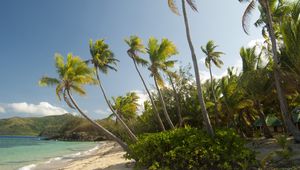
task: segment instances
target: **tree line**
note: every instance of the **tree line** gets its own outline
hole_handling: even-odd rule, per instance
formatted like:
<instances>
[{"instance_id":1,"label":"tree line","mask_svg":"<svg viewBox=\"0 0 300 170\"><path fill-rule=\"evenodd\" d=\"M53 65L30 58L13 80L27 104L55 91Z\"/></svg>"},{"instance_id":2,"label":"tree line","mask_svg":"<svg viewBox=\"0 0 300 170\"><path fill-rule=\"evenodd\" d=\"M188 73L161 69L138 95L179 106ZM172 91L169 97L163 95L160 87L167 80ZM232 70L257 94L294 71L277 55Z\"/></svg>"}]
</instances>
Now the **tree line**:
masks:
<instances>
[{"instance_id":1,"label":"tree line","mask_svg":"<svg viewBox=\"0 0 300 170\"><path fill-rule=\"evenodd\" d=\"M150 100L145 103L142 115L137 115L137 94L129 93L125 96L120 96L111 101L107 95L100 77L110 71L116 71L118 61L108 44L102 39L90 42L90 49L91 59L86 61L69 53L66 60L59 54L55 54L55 66L59 78L53 78L45 76L40 79L40 85L56 85L56 93L59 99L64 100L70 108L75 109L108 138L116 141L127 151L129 142L135 142L139 140L136 134L138 129L129 122L136 120L144 123L141 127L150 127L144 132L163 131L189 125L205 129L211 137L215 137L214 128L234 128L243 136L252 136L253 123L258 119L262 120L263 133L268 139L272 134L266 124L266 116L273 114L283 120L287 133L292 135L296 142L300 142L300 132L293 122L291 113L294 108L299 105L299 78L300 72L299 68L300 60L300 1L264 0L238 1L249 3L242 18L242 25L244 30L248 35L249 19L250 12L255 9L257 2L260 13L260 17L254 25L261 28L265 46L261 48L255 47L247 48L243 46L240 50L240 56L242 60L242 72L238 74L233 67L227 69L227 75L219 79L213 78L212 66L220 67L224 64L221 58L224 53L217 50L216 42L210 41L200 48L206 57L205 64L209 71L211 80L201 83L197 58L191 38L186 4L197 13L197 7L194 1L188 0L181 0L182 12L186 30L186 35L191 54L194 77L190 72L191 67L181 67L177 71L174 67L176 60L172 58L179 53L173 42L165 38L160 41L153 37L149 38L147 45L137 36L132 36L124 41L128 46L127 53L133 64ZM88 84L98 85L101 93L118 124L123 127L130 139L126 142L97 122L88 117L82 110L74 99L72 94L87 95L84 86ZM150 90L140 71L141 68L147 68L154 82L155 92ZM172 12L180 16L178 8L173 0L168 0L168 4ZM148 56L148 61L142 56ZM170 86L166 86L166 80Z\"/></svg>"}]
</instances>

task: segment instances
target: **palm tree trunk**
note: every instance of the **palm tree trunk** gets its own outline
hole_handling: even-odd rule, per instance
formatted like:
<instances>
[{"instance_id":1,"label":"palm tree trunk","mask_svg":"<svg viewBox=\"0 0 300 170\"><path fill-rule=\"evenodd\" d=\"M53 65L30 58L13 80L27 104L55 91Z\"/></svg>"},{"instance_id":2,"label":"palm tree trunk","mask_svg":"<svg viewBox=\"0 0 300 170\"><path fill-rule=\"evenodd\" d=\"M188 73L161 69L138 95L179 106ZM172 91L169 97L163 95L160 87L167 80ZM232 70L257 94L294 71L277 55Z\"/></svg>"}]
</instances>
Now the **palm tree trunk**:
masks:
<instances>
[{"instance_id":1,"label":"palm tree trunk","mask_svg":"<svg viewBox=\"0 0 300 170\"><path fill-rule=\"evenodd\" d=\"M253 134L252 127L247 124L247 121L245 116L242 116L247 113L245 112L243 112L243 115L241 115L242 122L245 127L245 133L247 137L253 137Z\"/></svg>"},{"instance_id":2,"label":"palm tree trunk","mask_svg":"<svg viewBox=\"0 0 300 170\"><path fill-rule=\"evenodd\" d=\"M165 128L160 116L158 110L150 92L140 72L137 66L137 64L135 60L133 58L133 60L135 67L136 71L137 71L142 82L146 90L151 102L153 108L158 121L161 129L163 130L161 131L165 131Z\"/></svg>"},{"instance_id":3,"label":"palm tree trunk","mask_svg":"<svg viewBox=\"0 0 300 170\"><path fill-rule=\"evenodd\" d=\"M251 123L249 124L253 125L255 121L251 115L250 114L248 110L246 113L247 120Z\"/></svg>"},{"instance_id":4,"label":"palm tree trunk","mask_svg":"<svg viewBox=\"0 0 300 170\"><path fill-rule=\"evenodd\" d=\"M171 85L173 90L176 103L177 107L177 113L179 121L179 127L182 127L183 123L183 121L181 113L181 107L180 103L179 96L175 87L172 77L169 75L168 76L170 80Z\"/></svg>"},{"instance_id":5,"label":"palm tree trunk","mask_svg":"<svg viewBox=\"0 0 300 170\"><path fill-rule=\"evenodd\" d=\"M229 107L226 96L223 95L224 99L225 100L223 100L227 111L226 120L227 128L231 127L230 126L231 121L230 120L231 114L233 114L233 112L231 112L231 109Z\"/></svg>"},{"instance_id":6,"label":"palm tree trunk","mask_svg":"<svg viewBox=\"0 0 300 170\"><path fill-rule=\"evenodd\" d=\"M189 26L188 21L185 4L185 0L182 0L182 7L184 19L186 31L187 38L191 53L192 57L193 64L195 73L196 83L197 84L198 100L199 100L203 116L205 126L207 131L210 136L214 136L214 132L212 127L208 113L206 109L202 92L200 77L197 60L196 56L192 42L190 34Z\"/></svg>"},{"instance_id":7,"label":"palm tree trunk","mask_svg":"<svg viewBox=\"0 0 300 170\"><path fill-rule=\"evenodd\" d=\"M159 98L163 108L164 114L169 125L170 125L171 129L174 129L175 128L171 120L167 111L165 103L163 98L159 87L157 83L156 77L154 75L153 77L155 84L156 87L158 92Z\"/></svg>"},{"instance_id":8,"label":"palm tree trunk","mask_svg":"<svg viewBox=\"0 0 300 170\"><path fill-rule=\"evenodd\" d=\"M116 141L125 151L128 151L128 145L119 138L117 137L109 131L99 124L93 120L88 117L79 107L73 98L68 89L67 92L67 93L72 102L75 107L84 118L85 118L90 122L99 130L105 135L108 139Z\"/></svg>"},{"instance_id":9,"label":"palm tree trunk","mask_svg":"<svg viewBox=\"0 0 300 170\"><path fill-rule=\"evenodd\" d=\"M261 109L261 105L259 101L256 101L256 108L259 114L259 116L262 122L263 132L265 137L267 138L271 138L273 137L271 132L267 125L266 121L266 117L264 113L262 107Z\"/></svg>"},{"instance_id":10,"label":"palm tree trunk","mask_svg":"<svg viewBox=\"0 0 300 170\"><path fill-rule=\"evenodd\" d=\"M118 113L116 113L114 109L112 107L110 102L109 102L104 89L101 83L98 71L96 68L96 74L100 88L104 97L106 102L110 109L116 117L120 122L122 125L126 130L130 136L135 142L137 141L137 137L134 134L126 124L121 118Z\"/></svg>"},{"instance_id":11,"label":"palm tree trunk","mask_svg":"<svg viewBox=\"0 0 300 170\"><path fill-rule=\"evenodd\" d=\"M210 80L211 82L211 88L214 100L214 107L216 119L216 122L215 122L217 126L219 123L219 115L217 105L217 101L214 89L213 78L211 68L211 63L209 63Z\"/></svg>"},{"instance_id":12,"label":"palm tree trunk","mask_svg":"<svg viewBox=\"0 0 300 170\"><path fill-rule=\"evenodd\" d=\"M267 0L259 0L260 3L263 8L265 8L265 11L267 15L267 22L268 20L267 26L271 41L272 45L272 49L274 64L274 72L275 84L279 102L280 104L281 113L283 114L284 118L285 125L286 125L288 130L293 136L296 142L300 142L300 133L299 131L292 122L288 111L288 107L284 92L283 91L281 85L280 70L279 72L280 62L278 57L276 39L273 27L271 12L269 5L269 1Z\"/></svg>"}]
</instances>

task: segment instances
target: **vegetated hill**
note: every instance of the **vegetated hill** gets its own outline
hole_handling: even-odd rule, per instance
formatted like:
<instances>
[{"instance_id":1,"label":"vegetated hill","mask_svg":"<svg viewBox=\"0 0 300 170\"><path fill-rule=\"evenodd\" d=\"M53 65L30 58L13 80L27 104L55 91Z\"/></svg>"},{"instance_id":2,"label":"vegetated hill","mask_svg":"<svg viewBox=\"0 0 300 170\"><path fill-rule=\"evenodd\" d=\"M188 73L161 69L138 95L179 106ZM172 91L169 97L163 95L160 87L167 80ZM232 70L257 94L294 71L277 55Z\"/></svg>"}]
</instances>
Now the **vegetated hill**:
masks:
<instances>
[{"instance_id":1,"label":"vegetated hill","mask_svg":"<svg viewBox=\"0 0 300 170\"><path fill-rule=\"evenodd\" d=\"M65 115L51 116L42 117L24 118L17 117L6 119L0 119L0 135L13 135L34 136L43 136L51 139L74 140L99 140L103 139L102 135L97 132L91 124L84 119L80 117L69 114L63 114Z\"/></svg>"}]
</instances>

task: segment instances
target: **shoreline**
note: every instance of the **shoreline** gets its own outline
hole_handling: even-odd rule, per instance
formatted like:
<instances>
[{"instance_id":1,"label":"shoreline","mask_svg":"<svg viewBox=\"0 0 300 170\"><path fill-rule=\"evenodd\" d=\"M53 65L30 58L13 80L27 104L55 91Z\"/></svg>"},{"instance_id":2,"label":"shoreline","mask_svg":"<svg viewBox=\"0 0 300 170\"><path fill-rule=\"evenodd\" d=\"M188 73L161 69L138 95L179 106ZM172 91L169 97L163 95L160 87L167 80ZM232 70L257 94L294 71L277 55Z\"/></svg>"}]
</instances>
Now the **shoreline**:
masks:
<instances>
[{"instance_id":1,"label":"shoreline","mask_svg":"<svg viewBox=\"0 0 300 170\"><path fill-rule=\"evenodd\" d=\"M122 150L122 149L117 143L110 141L102 141L95 147L87 151L80 152L72 154L54 158L52 158L45 162L37 164L33 164L25 166L18 170L35 170L39 169L48 170L54 169L65 170L96 170L94 169L101 170L132 170L132 168L128 167L133 161L129 160L126 160L123 156L126 152Z\"/></svg>"}]
</instances>

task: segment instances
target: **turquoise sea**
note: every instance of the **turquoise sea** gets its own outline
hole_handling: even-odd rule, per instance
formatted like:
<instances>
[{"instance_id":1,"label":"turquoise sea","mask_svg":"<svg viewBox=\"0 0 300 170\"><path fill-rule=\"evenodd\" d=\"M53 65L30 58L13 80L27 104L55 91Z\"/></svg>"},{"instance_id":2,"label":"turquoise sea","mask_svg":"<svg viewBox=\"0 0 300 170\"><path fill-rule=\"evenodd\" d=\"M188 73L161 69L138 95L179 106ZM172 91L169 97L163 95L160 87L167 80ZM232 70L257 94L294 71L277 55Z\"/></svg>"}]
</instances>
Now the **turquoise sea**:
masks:
<instances>
[{"instance_id":1,"label":"turquoise sea","mask_svg":"<svg viewBox=\"0 0 300 170\"><path fill-rule=\"evenodd\" d=\"M31 137L9 136L0 136L0 170L13 170L18 169L22 170L35 169L35 167L41 165L50 164L56 161L60 161L65 160L65 161L70 161L77 158L81 156L87 155L94 151L99 147L99 143L93 142L68 142L47 140L43 140L38 137Z\"/></svg>"}]
</instances>

